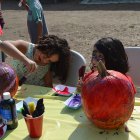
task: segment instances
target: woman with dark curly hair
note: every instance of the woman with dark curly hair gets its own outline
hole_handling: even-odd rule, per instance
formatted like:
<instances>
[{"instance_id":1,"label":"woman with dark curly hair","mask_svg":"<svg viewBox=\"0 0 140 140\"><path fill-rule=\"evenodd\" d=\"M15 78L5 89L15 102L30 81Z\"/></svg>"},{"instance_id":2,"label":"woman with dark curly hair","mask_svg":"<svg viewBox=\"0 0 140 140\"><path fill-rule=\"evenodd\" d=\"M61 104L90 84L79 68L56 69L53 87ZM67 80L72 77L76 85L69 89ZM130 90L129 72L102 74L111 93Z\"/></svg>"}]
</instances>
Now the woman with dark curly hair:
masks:
<instances>
[{"instance_id":1,"label":"woman with dark curly hair","mask_svg":"<svg viewBox=\"0 0 140 140\"><path fill-rule=\"evenodd\" d=\"M12 60L12 65L16 71L19 78L20 79L24 76L28 77L25 83L28 84L35 85L52 87L53 85L53 76L58 77L60 81L64 84L66 81L68 73L70 60L70 48L67 41L54 35L46 35L48 36L41 37L38 44L33 44L22 40L12 41L4 41L0 43L0 50L1 50L14 58L13 62Z\"/></svg>"}]
</instances>

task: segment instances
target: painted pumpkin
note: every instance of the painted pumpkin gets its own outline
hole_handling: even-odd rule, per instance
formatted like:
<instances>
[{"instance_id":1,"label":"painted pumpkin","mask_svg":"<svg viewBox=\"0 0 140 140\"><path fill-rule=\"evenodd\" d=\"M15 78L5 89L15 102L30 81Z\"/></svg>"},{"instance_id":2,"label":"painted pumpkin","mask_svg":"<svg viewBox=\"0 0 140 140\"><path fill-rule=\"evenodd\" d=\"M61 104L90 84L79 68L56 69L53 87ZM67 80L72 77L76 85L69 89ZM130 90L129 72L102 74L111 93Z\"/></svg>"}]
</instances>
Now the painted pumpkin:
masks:
<instances>
[{"instance_id":1,"label":"painted pumpkin","mask_svg":"<svg viewBox=\"0 0 140 140\"><path fill-rule=\"evenodd\" d=\"M132 113L134 106L134 95L135 93L132 84L127 77L119 72L111 70L106 70L102 62L99 62L98 69L98 71L93 73L83 81L82 92L82 99L84 111L87 117L98 127L104 129L113 129L118 128L124 124L130 117Z\"/></svg>"},{"instance_id":2,"label":"painted pumpkin","mask_svg":"<svg viewBox=\"0 0 140 140\"><path fill-rule=\"evenodd\" d=\"M16 94L18 87L18 79L16 74L14 70L8 65L4 63L0 63L0 95L2 95L4 91L5 92L10 92L10 93L12 97Z\"/></svg>"}]
</instances>

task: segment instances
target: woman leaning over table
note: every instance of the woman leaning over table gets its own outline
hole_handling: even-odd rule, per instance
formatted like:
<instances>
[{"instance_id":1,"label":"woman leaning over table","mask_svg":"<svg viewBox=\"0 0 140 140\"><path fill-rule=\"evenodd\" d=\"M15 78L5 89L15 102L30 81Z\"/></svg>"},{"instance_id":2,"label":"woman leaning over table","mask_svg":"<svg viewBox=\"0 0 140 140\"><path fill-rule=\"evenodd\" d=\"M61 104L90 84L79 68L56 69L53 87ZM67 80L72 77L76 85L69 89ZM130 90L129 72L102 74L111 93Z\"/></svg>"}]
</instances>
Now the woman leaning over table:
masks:
<instances>
[{"instance_id":1,"label":"woman leaning over table","mask_svg":"<svg viewBox=\"0 0 140 140\"><path fill-rule=\"evenodd\" d=\"M14 58L12 61L12 65L16 72L20 80L23 76L25 76L26 74L27 78L25 84L37 85L42 86L52 87L53 85L53 77L58 77L62 84L64 84L65 83L67 78L70 60L70 48L67 41L54 35L46 35L48 36L41 37L38 44L33 44L29 42L23 40L9 41L4 41L0 43L0 50L4 52Z\"/></svg>"}]
</instances>

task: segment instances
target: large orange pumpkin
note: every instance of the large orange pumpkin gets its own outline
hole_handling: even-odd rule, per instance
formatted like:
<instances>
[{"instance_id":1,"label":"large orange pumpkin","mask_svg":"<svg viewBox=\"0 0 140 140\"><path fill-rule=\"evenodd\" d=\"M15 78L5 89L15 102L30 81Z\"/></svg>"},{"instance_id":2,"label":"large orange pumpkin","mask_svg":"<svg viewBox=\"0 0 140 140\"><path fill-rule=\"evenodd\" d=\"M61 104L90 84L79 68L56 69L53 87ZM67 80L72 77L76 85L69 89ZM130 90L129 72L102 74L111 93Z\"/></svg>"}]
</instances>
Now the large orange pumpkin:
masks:
<instances>
[{"instance_id":1,"label":"large orange pumpkin","mask_svg":"<svg viewBox=\"0 0 140 140\"><path fill-rule=\"evenodd\" d=\"M97 127L105 129L111 129L118 128L121 126L128 120L132 113L134 106L134 89L131 82L129 80L126 76L116 71L110 70L105 70L103 65L100 62L98 68L99 72L95 72L88 77L83 81L82 92L82 98L84 111L86 115Z\"/></svg>"},{"instance_id":2,"label":"large orange pumpkin","mask_svg":"<svg viewBox=\"0 0 140 140\"><path fill-rule=\"evenodd\" d=\"M12 97L16 94L18 87L18 79L16 74L14 70L8 65L4 63L0 63L0 95L1 95L5 92L10 92L10 93Z\"/></svg>"}]
</instances>

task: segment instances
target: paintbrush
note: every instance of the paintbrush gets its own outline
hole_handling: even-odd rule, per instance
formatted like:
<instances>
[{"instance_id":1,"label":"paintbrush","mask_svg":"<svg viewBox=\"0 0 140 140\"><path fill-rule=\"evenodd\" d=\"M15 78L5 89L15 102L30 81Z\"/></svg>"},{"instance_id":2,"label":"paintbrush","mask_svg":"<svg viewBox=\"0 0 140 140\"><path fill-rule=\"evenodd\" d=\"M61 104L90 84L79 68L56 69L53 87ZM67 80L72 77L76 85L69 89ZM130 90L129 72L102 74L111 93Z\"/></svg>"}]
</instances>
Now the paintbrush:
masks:
<instances>
[{"instance_id":1,"label":"paintbrush","mask_svg":"<svg viewBox=\"0 0 140 140\"><path fill-rule=\"evenodd\" d=\"M21 85L24 84L26 82L27 78L30 74L30 73L26 74L19 80L19 86L23 86Z\"/></svg>"},{"instance_id":2,"label":"paintbrush","mask_svg":"<svg viewBox=\"0 0 140 140\"><path fill-rule=\"evenodd\" d=\"M25 83L28 77L31 73L26 72L23 77L19 80L19 86L20 86ZM38 67L36 64L36 69ZM24 67L26 67L25 64Z\"/></svg>"},{"instance_id":3,"label":"paintbrush","mask_svg":"<svg viewBox=\"0 0 140 140\"><path fill-rule=\"evenodd\" d=\"M82 80L84 76L85 72L86 66L81 66L79 70L79 80Z\"/></svg>"},{"instance_id":4,"label":"paintbrush","mask_svg":"<svg viewBox=\"0 0 140 140\"><path fill-rule=\"evenodd\" d=\"M83 78L85 73L86 66L82 65L84 66L81 66L79 70L78 75L79 78L78 78L80 82ZM76 94L77 95L79 91L77 87Z\"/></svg>"}]
</instances>

